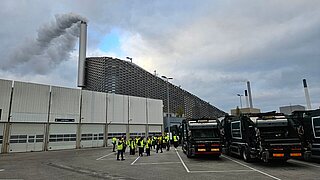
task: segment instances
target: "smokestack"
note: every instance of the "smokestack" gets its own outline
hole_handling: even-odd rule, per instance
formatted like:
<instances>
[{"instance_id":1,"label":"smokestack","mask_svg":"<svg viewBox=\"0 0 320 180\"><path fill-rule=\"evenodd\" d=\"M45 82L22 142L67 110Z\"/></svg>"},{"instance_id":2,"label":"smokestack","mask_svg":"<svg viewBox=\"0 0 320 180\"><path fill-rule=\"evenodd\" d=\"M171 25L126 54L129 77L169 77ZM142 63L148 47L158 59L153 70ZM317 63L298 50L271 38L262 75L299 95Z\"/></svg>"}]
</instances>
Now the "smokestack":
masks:
<instances>
[{"instance_id":1,"label":"smokestack","mask_svg":"<svg viewBox=\"0 0 320 180\"><path fill-rule=\"evenodd\" d=\"M245 90L245 94L246 104L247 109L249 106L248 92L249 91Z\"/></svg>"},{"instance_id":2,"label":"smokestack","mask_svg":"<svg viewBox=\"0 0 320 180\"><path fill-rule=\"evenodd\" d=\"M250 108L253 108L252 97L251 92L250 83L251 82L247 81L247 86L249 98Z\"/></svg>"},{"instance_id":3,"label":"smokestack","mask_svg":"<svg viewBox=\"0 0 320 180\"><path fill-rule=\"evenodd\" d=\"M305 95L307 107L307 110L311 110L311 103L309 94L307 84L306 79L303 79L303 84Z\"/></svg>"},{"instance_id":4,"label":"smokestack","mask_svg":"<svg viewBox=\"0 0 320 180\"><path fill-rule=\"evenodd\" d=\"M85 87L85 67L86 51L87 33L87 24L85 21L81 21L80 26L80 30L79 47L79 53L78 70L78 87Z\"/></svg>"}]
</instances>

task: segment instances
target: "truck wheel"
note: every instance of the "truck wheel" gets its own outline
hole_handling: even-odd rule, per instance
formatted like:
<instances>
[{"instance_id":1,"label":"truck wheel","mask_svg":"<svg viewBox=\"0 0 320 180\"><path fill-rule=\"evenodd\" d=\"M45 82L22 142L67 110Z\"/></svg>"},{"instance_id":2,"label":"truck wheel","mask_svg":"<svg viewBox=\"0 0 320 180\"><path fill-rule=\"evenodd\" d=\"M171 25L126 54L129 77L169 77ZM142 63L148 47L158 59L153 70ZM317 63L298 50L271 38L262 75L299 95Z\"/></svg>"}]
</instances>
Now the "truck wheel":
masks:
<instances>
[{"instance_id":1,"label":"truck wheel","mask_svg":"<svg viewBox=\"0 0 320 180\"><path fill-rule=\"evenodd\" d=\"M242 151L242 156L244 161L247 162L251 162L251 158L249 150L246 149L248 148L243 148Z\"/></svg>"}]
</instances>

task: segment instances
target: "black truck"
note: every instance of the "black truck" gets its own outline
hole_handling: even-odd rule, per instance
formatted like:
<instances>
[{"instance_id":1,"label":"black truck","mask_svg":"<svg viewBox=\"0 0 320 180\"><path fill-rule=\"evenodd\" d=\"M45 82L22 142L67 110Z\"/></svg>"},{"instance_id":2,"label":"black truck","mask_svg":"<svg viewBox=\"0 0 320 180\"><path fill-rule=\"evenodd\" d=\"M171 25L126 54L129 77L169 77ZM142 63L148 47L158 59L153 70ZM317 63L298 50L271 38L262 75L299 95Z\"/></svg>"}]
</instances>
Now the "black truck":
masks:
<instances>
[{"instance_id":1,"label":"black truck","mask_svg":"<svg viewBox=\"0 0 320 180\"><path fill-rule=\"evenodd\" d=\"M297 131L298 133L305 151L303 156L305 160L310 160L310 158L320 158L320 109L316 109L318 110L300 111L294 111L289 117L296 125Z\"/></svg>"},{"instance_id":2,"label":"black truck","mask_svg":"<svg viewBox=\"0 0 320 180\"><path fill-rule=\"evenodd\" d=\"M227 155L232 154L241 156L247 162L257 159L267 162L272 159L285 161L292 157L298 157L302 156L302 146L296 130L292 122L286 118L283 113L269 112L267 113L246 114L238 116L226 116L221 122L220 130L221 132L224 146L223 150Z\"/></svg>"},{"instance_id":3,"label":"black truck","mask_svg":"<svg viewBox=\"0 0 320 180\"><path fill-rule=\"evenodd\" d=\"M181 130L181 140L183 152L187 155L188 158L193 157L197 155L206 155L218 157L221 155L221 139L219 129L219 120L215 119L187 119L182 121Z\"/></svg>"}]
</instances>

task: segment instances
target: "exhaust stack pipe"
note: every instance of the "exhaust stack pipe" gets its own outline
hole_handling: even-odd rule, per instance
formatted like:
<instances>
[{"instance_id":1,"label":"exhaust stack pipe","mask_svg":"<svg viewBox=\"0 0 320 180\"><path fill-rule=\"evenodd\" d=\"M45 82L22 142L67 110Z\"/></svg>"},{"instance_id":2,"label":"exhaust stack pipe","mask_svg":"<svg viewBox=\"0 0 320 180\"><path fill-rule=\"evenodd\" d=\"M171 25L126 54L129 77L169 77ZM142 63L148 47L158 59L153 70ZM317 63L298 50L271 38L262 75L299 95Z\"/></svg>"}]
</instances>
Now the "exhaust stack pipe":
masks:
<instances>
[{"instance_id":1,"label":"exhaust stack pipe","mask_svg":"<svg viewBox=\"0 0 320 180\"><path fill-rule=\"evenodd\" d=\"M248 96L248 92L249 91L245 90L245 95L246 103L246 107L249 108L249 101Z\"/></svg>"},{"instance_id":2,"label":"exhaust stack pipe","mask_svg":"<svg viewBox=\"0 0 320 180\"><path fill-rule=\"evenodd\" d=\"M253 108L252 97L251 92L250 83L251 82L247 81L247 86L249 98L250 108Z\"/></svg>"},{"instance_id":3,"label":"exhaust stack pipe","mask_svg":"<svg viewBox=\"0 0 320 180\"><path fill-rule=\"evenodd\" d=\"M87 35L87 24L85 21L81 21L80 26L80 30L79 47L79 53L78 70L78 87L85 87L85 65L86 53Z\"/></svg>"},{"instance_id":4,"label":"exhaust stack pipe","mask_svg":"<svg viewBox=\"0 0 320 180\"><path fill-rule=\"evenodd\" d=\"M311 110L311 103L309 94L307 84L306 79L303 79L303 83L305 95L307 107L307 110Z\"/></svg>"}]
</instances>

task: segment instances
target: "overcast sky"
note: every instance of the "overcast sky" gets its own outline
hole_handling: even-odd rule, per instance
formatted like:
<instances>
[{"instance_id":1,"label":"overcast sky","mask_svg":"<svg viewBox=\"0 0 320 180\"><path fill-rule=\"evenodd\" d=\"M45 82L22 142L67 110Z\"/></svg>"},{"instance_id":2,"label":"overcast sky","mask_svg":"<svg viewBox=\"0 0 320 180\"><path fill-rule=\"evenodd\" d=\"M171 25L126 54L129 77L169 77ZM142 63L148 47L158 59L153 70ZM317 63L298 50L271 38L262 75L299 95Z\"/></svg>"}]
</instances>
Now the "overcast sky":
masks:
<instances>
[{"instance_id":1,"label":"overcast sky","mask_svg":"<svg viewBox=\"0 0 320 180\"><path fill-rule=\"evenodd\" d=\"M88 45L87 56L109 56L123 59L127 56L132 57L134 63L152 73L155 69L159 75L165 75L174 78L172 83L179 86L215 106L227 112L240 105L238 93L244 94L247 79L251 82L254 107L259 108L263 111L279 110L280 106L300 104L306 106L302 83L302 79L307 79L312 106L317 109L320 105L320 0L314 0L219 0L136 0L132 1L112 0L91 1L85 0L72 1L68 0L1 0L0 17L0 79L7 79L39 83L76 88L77 74L78 42L76 25L66 29L66 36L54 35L52 40L43 40L45 30L52 29L58 18L71 13L80 19L88 19ZM243 107L246 104L243 97ZM42 39L41 43L37 42Z\"/></svg>"}]
</instances>

